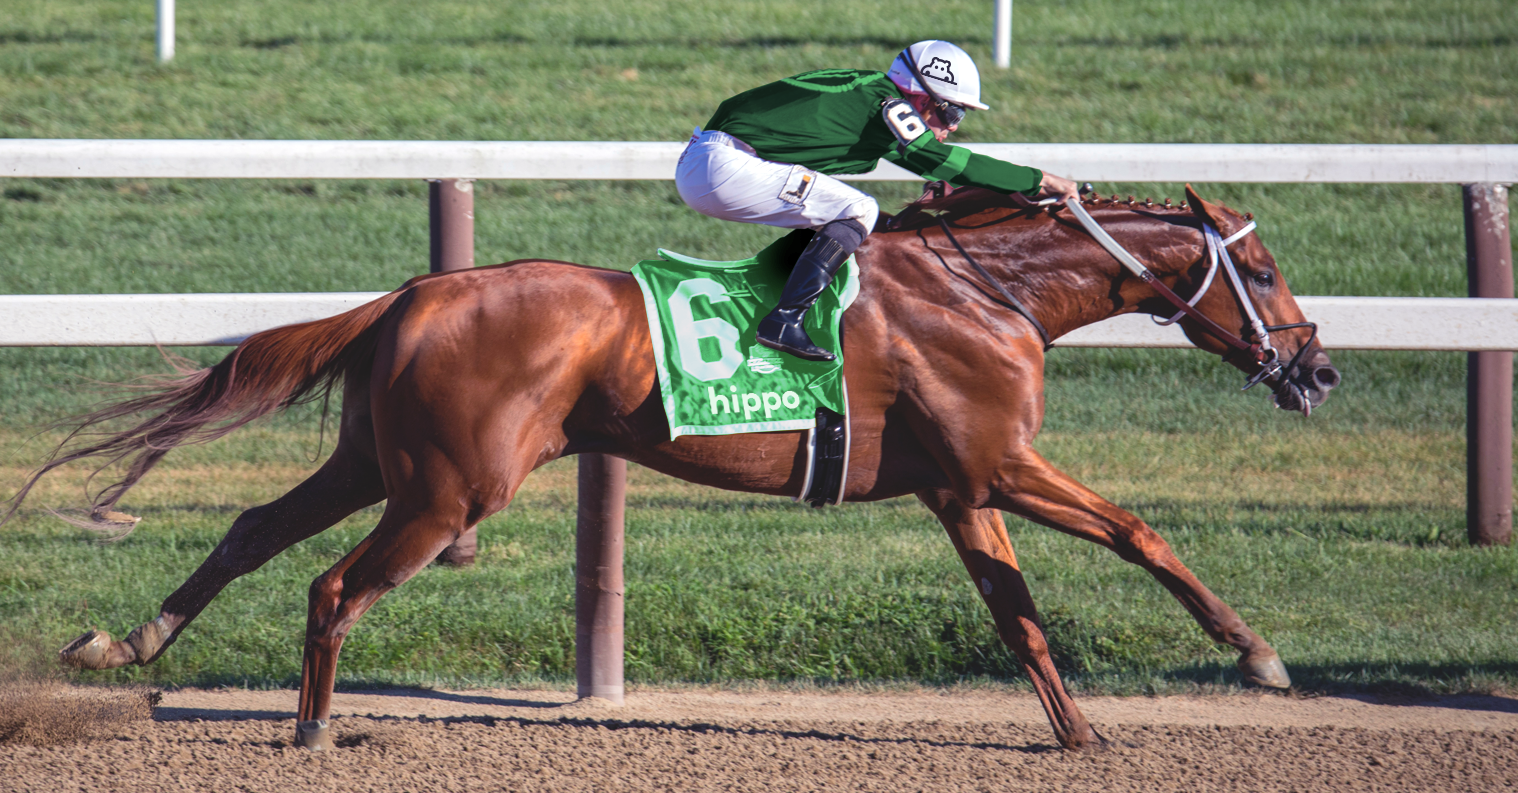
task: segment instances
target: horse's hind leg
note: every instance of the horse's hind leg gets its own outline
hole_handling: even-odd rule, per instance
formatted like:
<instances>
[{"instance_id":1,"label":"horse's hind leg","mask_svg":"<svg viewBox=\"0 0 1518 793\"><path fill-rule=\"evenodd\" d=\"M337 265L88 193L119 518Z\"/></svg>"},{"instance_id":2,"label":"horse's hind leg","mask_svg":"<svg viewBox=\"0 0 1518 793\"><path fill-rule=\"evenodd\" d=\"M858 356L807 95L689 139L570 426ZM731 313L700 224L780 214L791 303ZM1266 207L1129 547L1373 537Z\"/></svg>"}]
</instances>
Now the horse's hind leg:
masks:
<instances>
[{"instance_id":1,"label":"horse's hind leg","mask_svg":"<svg viewBox=\"0 0 1518 793\"><path fill-rule=\"evenodd\" d=\"M944 525L955 547L992 614L1000 637L1018 656L1033 683L1060 744L1066 748L1075 749L1093 745L1101 740L1064 688L1048 650L1046 638L999 513L988 509L969 509L945 492L918 494Z\"/></svg>"},{"instance_id":2,"label":"horse's hind leg","mask_svg":"<svg viewBox=\"0 0 1518 793\"><path fill-rule=\"evenodd\" d=\"M93 631L77 639L60 653L62 662L83 668L108 669L131 663L146 664L156 659L219 592L238 577L253 571L285 549L326 529L356 511L385 498L384 482L369 450L345 436L327 462L318 471L287 494L270 503L247 510L238 517L220 544L180 588L166 599L157 618L135 629L125 640L113 641L103 632Z\"/></svg>"},{"instance_id":3,"label":"horse's hind leg","mask_svg":"<svg viewBox=\"0 0 1518 793\"><path fill-rule=\"evenodd\" d=\"M310 592L297 727L296 743L314 751L333 748L326 723L330 710L338 656L343 641L358 619L385 593L411 578L492 509L466 508L464 498L449 498L440 494L422 499L427 505L418 509L402 497L393 495L377 528L345 557L313 582Z\"/></svg>"},{"instance_id":4,"label":"horse's hind leg","mask_svg":"<svg viewBox=\"0 0 1518 793\"><path fill-rule=\"evenodd\" d=\"M986 506L1005 510L1039 523L1107 547L1125 560L1145 568L1182 603L1212 640L1232 646L1240 652L1238 667L1250 683L1273 688L1289 688L1290 680L1284 665L1269 644L1247 626L1240 616L1203 585L1175 555L1166 541L1141 520L1102 498L1030 450L1008 478L1012 481L1005 492L994 495Z\"/></svg>"}]
</instances>

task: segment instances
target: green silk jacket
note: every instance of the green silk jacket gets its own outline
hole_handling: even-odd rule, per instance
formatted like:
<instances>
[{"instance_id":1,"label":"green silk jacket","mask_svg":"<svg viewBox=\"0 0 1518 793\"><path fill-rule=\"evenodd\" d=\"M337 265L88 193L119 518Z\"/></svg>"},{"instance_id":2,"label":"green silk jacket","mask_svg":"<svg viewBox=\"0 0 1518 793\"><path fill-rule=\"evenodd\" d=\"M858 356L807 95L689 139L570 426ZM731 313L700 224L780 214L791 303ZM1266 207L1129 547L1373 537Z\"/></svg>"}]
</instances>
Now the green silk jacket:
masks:
<instances>
[{"instance_id":1,"label":"green silk jacket","mask_svg":"<svg viewBox=\"0 0 1518 793\"><path fill-rule=\"evenodd\" d=\"M857 174L873 170L882 158L930 179L947 181L957 186L975 186L1006 193L1036 194L1043 174L1040 170L1005 162L937 141L929 130L902 148L884 120L881 104L888 99L901 98L901 93L882 71L831 69L803 73L741 93L723 102L704 128L726 132L753 147L759 157L776 162L798 164L826 174Z\"/></svg>"}]
</instances>

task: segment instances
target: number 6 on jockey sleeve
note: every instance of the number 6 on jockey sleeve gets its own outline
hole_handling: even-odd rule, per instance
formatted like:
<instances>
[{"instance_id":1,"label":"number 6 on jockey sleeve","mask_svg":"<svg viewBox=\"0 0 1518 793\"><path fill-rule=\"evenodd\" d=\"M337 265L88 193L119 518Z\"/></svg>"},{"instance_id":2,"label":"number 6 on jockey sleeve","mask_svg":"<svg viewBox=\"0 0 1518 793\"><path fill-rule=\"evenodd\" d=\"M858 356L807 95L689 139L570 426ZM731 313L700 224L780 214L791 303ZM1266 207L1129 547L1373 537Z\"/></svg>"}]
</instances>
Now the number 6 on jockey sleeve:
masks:
<instances>
[{"instance_id":1,"label":"number 6 on jockey sleeve","mask_svg":"<svg viewBox=\"0 0 1518 793\"><path fill-rule=\"evenodd\" d=\"M910 103L901 99L891 99L882 103L882 113L888 127L899 143L899 148L904 149L928 131L928 125Z\"/></svg>"},{"instance_id":2,"label":"number 6 on jockey sleeve","mask_svg":"<svg viewBox=\"0 0 1518 793\"><path fill-rule=\"evenodd\" d=\"M677 342L681 369L697 379L705 382L729 379L745 359L736 345L740 334L738 328L726 320L716 317L694 320L691 302L698 296L705 296L711 304L726 302L730 300L723 286L716 281L706 278L697 278L680 282L668 300L671 322ZM700 340L708 337L715 339L721 357L715 361L704 360Z\"/></svg>"}]
</instances>

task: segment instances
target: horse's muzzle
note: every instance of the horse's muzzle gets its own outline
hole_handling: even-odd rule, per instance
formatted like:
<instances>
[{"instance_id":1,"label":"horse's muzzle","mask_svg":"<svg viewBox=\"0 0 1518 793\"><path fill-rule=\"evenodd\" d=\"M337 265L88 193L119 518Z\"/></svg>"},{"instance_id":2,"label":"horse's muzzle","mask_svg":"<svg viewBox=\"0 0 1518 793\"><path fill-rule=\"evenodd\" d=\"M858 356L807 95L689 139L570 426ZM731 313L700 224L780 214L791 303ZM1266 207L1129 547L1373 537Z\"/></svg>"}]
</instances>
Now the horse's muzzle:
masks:
<instances>
[{"instance_id":1,"label":"horse's muzzle","mask_svg":"<svg viewBox=\"0 0 1518 793\"><path fill-rule=\"evenodd\" d=\"M1314 351L1289 371L1275 384L1273 397L1275 405L1280 409L1301 412L1305 416L1309 416L1313 408L1322 404L1331 390L1339 385L1342 379L1340 373L1330 362L1326 354L1320 348Z\"/></svg>"}]
</instances>

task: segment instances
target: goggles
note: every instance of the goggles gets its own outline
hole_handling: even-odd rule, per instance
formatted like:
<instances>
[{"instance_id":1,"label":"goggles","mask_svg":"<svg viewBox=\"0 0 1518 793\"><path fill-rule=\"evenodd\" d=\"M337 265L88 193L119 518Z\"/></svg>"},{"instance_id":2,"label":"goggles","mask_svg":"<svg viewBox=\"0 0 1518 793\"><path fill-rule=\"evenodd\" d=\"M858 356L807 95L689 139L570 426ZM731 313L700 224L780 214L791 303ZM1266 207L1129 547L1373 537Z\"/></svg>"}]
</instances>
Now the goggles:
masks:
<instances>
[{"instance_id":1,"label":"goggles","mask_svg":"<svg viewBox=\"0 0 1518 793\"><path fill-rule=\"evenodd\" d=\"M956 128L963 120L967 113L967 108L947 101L938 101L933 108L935 112L948 128Z\"/></svg>"},{"instance_id":2,"label":"goggles","mask_svg":"<svg viewBox=\"0 0 1518 793\"><path fill-rule=\"evenodd\" d=\"M948 128L957 127L965 117L968 111L965 107L943 99L933 90L919 69L909 47L901 52L903 61L926 93L932 103L933 110Z\"/></svg>"}]
</instances>

